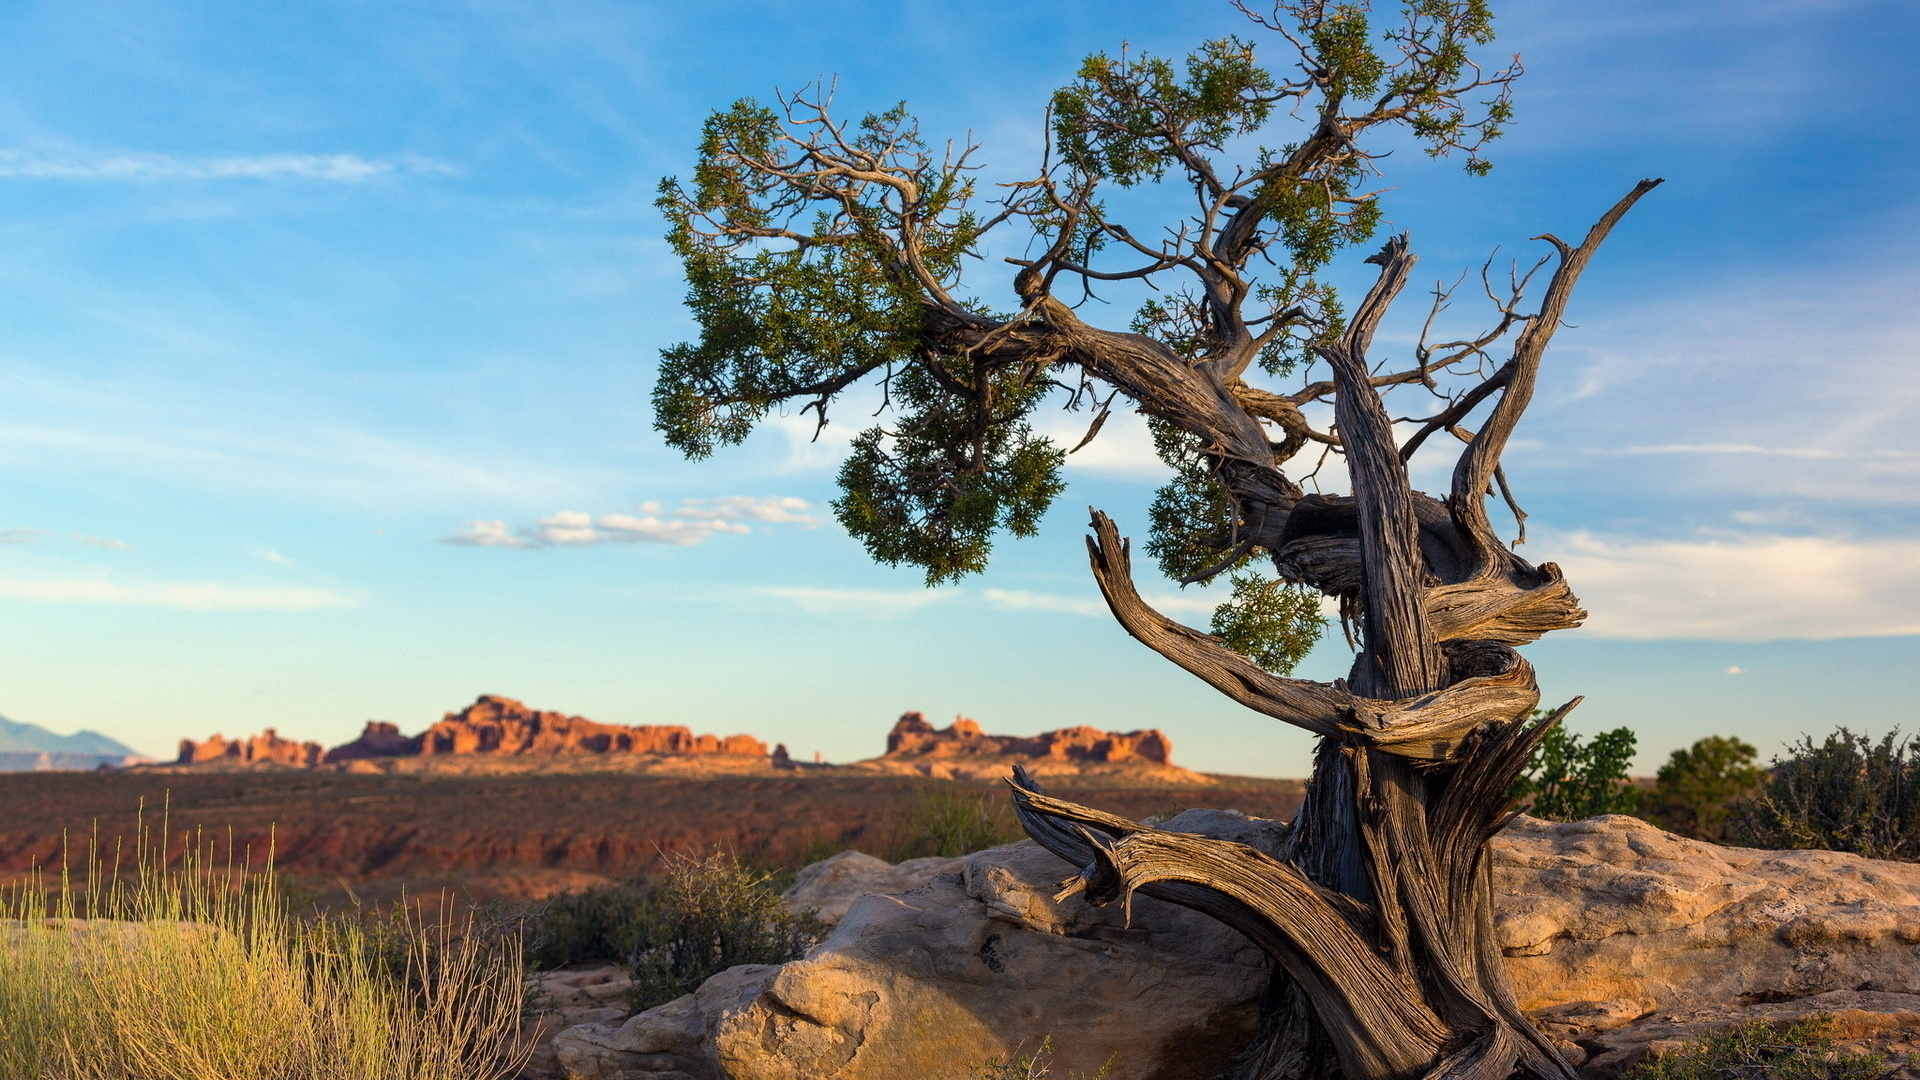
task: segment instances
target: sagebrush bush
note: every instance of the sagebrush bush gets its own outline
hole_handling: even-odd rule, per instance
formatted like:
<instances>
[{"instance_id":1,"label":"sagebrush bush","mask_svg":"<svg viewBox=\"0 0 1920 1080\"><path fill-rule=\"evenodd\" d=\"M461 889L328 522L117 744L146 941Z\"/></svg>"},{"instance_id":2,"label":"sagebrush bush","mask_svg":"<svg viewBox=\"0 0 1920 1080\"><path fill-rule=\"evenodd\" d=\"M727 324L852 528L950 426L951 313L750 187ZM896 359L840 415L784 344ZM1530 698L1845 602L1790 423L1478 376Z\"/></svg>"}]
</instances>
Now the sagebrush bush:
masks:
<instances>
[{"instance_id":1,"label":"sagebrush bush","mask_svg":"<svg viewBox=\"0 0 1920 1080\"><path fill-rule=\"evenodd\" d=\"M628 1001L637 1011L651 1008L692 992L711 976L730 967L749 964L777 964L796 959L825 936L825 928L812 914L791 912L770 886L771 874L746 867L731 853L717 853L702 857L674 855L663 881L650 898L637 947L629 962L633 981Z\"/></svg>"},{"instance_id":2,"label":"sagebrush bush","mask_svg":"<svg viewBox=\"0 0 1920 1080\"><path fill-rule=\"evenodd\" d=\"M651 886L639 881L624 881L556 895L524 912L522 923L528 964L543 970L581 961L600 960L624 962L642 949L657 918Z\"/></svg>"},{"instance_id":3,"label":"sagebrush bush","mask_svg":"<svg viewBox=\"0 0 1920 1080\"><path fill-rule=\"evenodd\" d=\"M1830 1016L1815 1014L1789 1024L1751 1021L1720 1031L1679 1050L1640 1063L1627 1072L1621 1080L1877 1080L1888 1071L1887 1055L1853 1053L1837 1049Z\"/></svg>"},{"instance_id":4,"label":"sagebrush bush","mask_svg":"<svg viewBox=\"0 0 1920 1080\"><path fill-rule=\"evenodd\" d=\"M1877 741L1842 727L1817 744L1807 735L1774 762L1759 794L1736 809L1729 833L1741 843L1770 848L1823 848L1885 859L1912 859L1920 855L1920 745L1891 731Z\"/></svg>"},{"instance_id":5,"label":"sagebrush bush","mask_svg":"<svg viewBox=\"0 0 1920 1080\"><path fill-rule=\"evenodd\" d=\"M999 792L941 780L928 785L918 791L891 830L889 842L883 857L895 863L914 858L939 856L946 857L965 855L1018 840L1024 837L1007 799Z\"/></svg>"},{"instance_id":6,"label":"sagebrush bush","mask_svg":"<svg viewBox=\"0 0 1920 1080\"><path fill-rule=\"evenodd\" d=\"M371 937L354 919L296 917L277 893L271 873L214 864L210 848L190 847L183 861L171 867L152 852L143 836L131 880L94 863L85 878L93 886L85 897L63 877L57 889L36 878L0 895L0 1077L45 1080L488 1080L515 1075L527 1049L517 1042L524 984L518 945L464 934L461 926L402 920L392 932L400 944Z\"/></svg>"}]
</instances>

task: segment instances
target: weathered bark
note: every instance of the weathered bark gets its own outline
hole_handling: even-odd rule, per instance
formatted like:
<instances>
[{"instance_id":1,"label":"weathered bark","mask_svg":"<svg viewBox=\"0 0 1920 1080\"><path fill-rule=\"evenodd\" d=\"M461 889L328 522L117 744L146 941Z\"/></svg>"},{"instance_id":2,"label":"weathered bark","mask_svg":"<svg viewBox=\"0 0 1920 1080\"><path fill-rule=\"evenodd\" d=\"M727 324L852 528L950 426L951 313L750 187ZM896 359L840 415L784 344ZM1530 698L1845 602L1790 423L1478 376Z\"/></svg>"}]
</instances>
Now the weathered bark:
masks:
<instances>
[{"instance_id":1,"label":"weathered bark","mask_svg":"<svg viewBox=\"0 0 1920 1080\"><path fill-rule=\"evenodd\" d=\"M1006 347L1053 349L1201 439L1244 519L1242 540L1268 551L1283 575L1334 596L1359 625L1360 644L1350 679L1327 684L1274 676L1210 637L1169 620L1142 601L1132 582L1129 546L1106 515L1094 512L1088 545L1093 573L1116 619L1135 638L1249 708L1321 736L1308 794L1279 859L1224 841L1157 830L1048 796L1022 771L1012 781L1014 805L1029 835L1078 869L1061 895L1084 891L1091 903L1129 902L1135 891L1205 912L1238 929L1274 957L1278 975L1260 1033L1229 1073L1232 1080L1282 1080L1336 1070L1351 1080L1502 1079L1512 1074L1569 1080L1574 1073L1516 1007L1494 936L1486 844L1509 818L1506 792L1536 744L1578 700L1540 722L1529 722L1539 698L1531 667L1513 648L1585 618L1557 566L1528 564L1498 540L1484 509L1503 450L1532 393L1542 357L1578 277L1611 228L1656 181L1645 181L1610 210L1576 248L1548 236L1560 258L1543 301L1517 337L1509 360L1424 430L1452 430L1466 441L1444 502L1414 491L1366 354L1374 332L1415 262L1401 237L1375 257L1382 273L1339 341L1322 354L1332 370L1338 437L1352 480L1352 497L1305 496L1279 470L1287 443L1269 443L1256 415L1286 425L1283 408L1240 385L1232 365L1185 361L1149 338L1093 330L1048 296L1032 297L1039 318ZM1457 428L1474 406L1493 401L1477 434Z\"/></svg>"}]
</instances>

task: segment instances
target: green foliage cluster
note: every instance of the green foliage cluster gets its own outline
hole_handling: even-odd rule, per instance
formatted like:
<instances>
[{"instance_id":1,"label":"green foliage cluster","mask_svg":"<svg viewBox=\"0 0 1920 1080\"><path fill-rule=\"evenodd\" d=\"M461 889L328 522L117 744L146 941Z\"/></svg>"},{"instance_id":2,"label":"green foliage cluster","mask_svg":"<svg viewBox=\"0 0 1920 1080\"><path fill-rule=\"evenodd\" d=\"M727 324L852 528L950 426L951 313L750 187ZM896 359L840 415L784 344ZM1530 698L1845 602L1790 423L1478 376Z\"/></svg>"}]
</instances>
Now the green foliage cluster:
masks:
<instances>
[{"instance_id":1,"label":"green foliage cluster","mask_svg":"<svg viewBox=\"0 0 1920 1080\"><path fill-rule=\"evenodd\" d=\"M1024 836L1006 798L998 792L945 782L935 782L920 790L894 823L884 858L895 863L914 858L959 856L1018 841Z\"/></svg>"},{"instance_id":2,"label":"green foliage cluster","mask_svg":"<svg viewBox=\"0 0 1920 1080\"><path fill-rule=\"evenodd\" d=\"M949 392L942 382L938 363L901 370L890 382L890 394L904 414L893 429L872 428L856 437L838 476L843 495L832 503L839 521L881 562L922 566L929 586L984 570L995 531L1002 529L1022 538L1037 533L1041 516L1064 487L1058 472L1066 454L1035 433L1024 418L1053 385L1032 369L984 370L968 383L980 389L984 402Z\"/></svg>"},{"instance_id":3,"label":"green foliage cluster","mask_svg":"<svg viewBox=\"0 0 1920 1080\"><path fill-rule=\"evenodd\" d=\"M1809 735L1773 761L1767 781L1756 796L1742 805L1731 824L1730 834L1741 843L1770 848L1822 848L1887 859L1910 859L1920 856L1920 745L1891 731L1877 741L1842 727L1816 744Z\"/></svg>"},{"instance_id":4,"label":"green foliage cluster","mask_svg":"<svg viewBox=\"0 0 1920 1080\"><path fill-rule=\"evenodd\" d=\"M1726 839L1728 820L1738 800L1759 788L1767 773L1755 765L1757 749L1737 737L1710 736L1696 741L1690 747L1673 751L1669 761L1659 769L1653 790L1645 796L1641 814L1648 820L1681 835L1717 842Z\"/></svg>"},{"instance_id":5,"label":"green foliage cluster","mask_svg":"<svg viewBox=\"0 0 1920 1080\"><path fill-rule=\"evenodd\" d=\"M1209 476L1196 440L1167 423L1149 420L1157 454L1173 469L1174 478L1158 490L1149 508L1150 531L1146 549L1168 577L1181 581L1199 576L1221 562L1221 549L1231 545L1237 516L1222 487ZM1320 611L1319 593L1311 589L1279 581L1254 569L1255 557L1252 551L1226 563L1232 596L1216 608L1211 620L1211 633L1221 641L1276 674L1288 675L1324 635L1327 623Z\"/></svg>"},{"instance_id":6,"label":"green foliage cluster","mask_svg":"<svg viewBox=\"0 0 1920 1080\"><path fill-rule=\"evenodd\" d=\"M1320 596L1316 591L1286 583L1249 570L1231 574L1232 599L1215 609L1210 628L1214 637L1278 675L1290 673L1323 635L1326 623L1320 612Z\"/></svg>"},{"instance_id":7,"label":"green foliage cluster","mask_svg":"<svg viewBox=\"0 0 1920 1080\"><path fill-rule=\"evenodd\" d=\"M747 867L729 853L703 856L673 855L661 883L623 882L556 896L522 916L528 963L538 970L586 960L612 960L627 966L633 979L628 1001L635 1010L644 1010L691 992L713 974L736 965L782 963L796 958L824 936L825 927L814 917L789 911L771 886L773 874Z\"/></svg>"},{"instance_id":8,"label":"green foliage cluster","mask_svg":"<svg viewBox=\"0 0 1920 1080\"><path fill-rule=\"evenodd\" d=\"M1602 814L1635 812L1639 795L1630 782L1627 770L1637 743L1635 732L1623 727L1595 735L1588 743L1557 725L1541 740L1526 768L1509 790L1509 798L1524 803L1529 814L1555 821L1575 821Z\"/></svg>"},{"instance_id":9,"label":"green foliage cluster","mask_svg":"<svg viewBox=\"0 0 1920 1080\"><path fill-rule=\"evenodd\" d=\"M1837 1048L1831 1016L1815 1014L1785 1025L1754 1020L1721 1030L1680 1050L1643 1061L1626 1072L1622 1080L1878 1080L1888 1074L1888 1055L1848 1052Z\"/></svg>"}]
</instances>

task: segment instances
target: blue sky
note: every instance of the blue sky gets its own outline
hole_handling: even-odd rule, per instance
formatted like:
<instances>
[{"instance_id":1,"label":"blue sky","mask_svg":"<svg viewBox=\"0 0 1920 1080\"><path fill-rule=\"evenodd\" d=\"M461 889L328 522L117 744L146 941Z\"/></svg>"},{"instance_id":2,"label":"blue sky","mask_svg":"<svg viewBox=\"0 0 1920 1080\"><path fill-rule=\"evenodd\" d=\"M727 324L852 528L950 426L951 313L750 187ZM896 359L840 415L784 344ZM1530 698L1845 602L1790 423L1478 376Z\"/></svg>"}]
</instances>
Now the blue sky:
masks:
<instances>
[{"instance_id":1,"label":"blue sky","mask_svg":"<svg viewBox=\"0 0 1920 1080\"><path fill-rule=\"evenodd\" d=\"M686 172L707 110L837 73L844 112L908 101L930 136L979 139L992 180L1032 169L1045 97L1092 50L1179 51L1245 25L1225 3L1173 3L10 3L0 19L0 714L65 732L89 727L159 755L181 737L262 729L336 743L375 717L415 730L484 691L609 721L749 732L839 761L872 755L902 709L1018 733L1075 723L1166 729L1182 763L1223 772L1304 775L1308 737L1237 709L1131 641L1098 609L1079 536L1090 503L1139 535L1157 473L1138 430L1118 423L1073 461L1070 487L1037 539L1003 542L988 575L929 593L914 572L874 566L825 509L854 409L816 445L792 418L703 464L683 463L651 432L647 398L657 353L692 330L650 200L659 177ZM1530 651L1550 699L1588 695L1572 729L1636 728L1646 769L1706 733L1740 734L1770 754L1805 730L1919 728L1907 673L1920 665L1920 410L1915 87L1920 9L1902 0L1525 3L1500 4L1501 51L1523 54L1517 120L1484 181L1409 153L1389 161L1387 212L1438 278L1549 230L1572 235L1645 174L1669 180L1626 221L1587 276L1508 467L1532 516L1529 556L1560 561L1594 617ZM1203 626L1207 600L1143 582ZM1341 674L1344 649L1326 646L1304 672Z\"/></svg>"}]
</instances>

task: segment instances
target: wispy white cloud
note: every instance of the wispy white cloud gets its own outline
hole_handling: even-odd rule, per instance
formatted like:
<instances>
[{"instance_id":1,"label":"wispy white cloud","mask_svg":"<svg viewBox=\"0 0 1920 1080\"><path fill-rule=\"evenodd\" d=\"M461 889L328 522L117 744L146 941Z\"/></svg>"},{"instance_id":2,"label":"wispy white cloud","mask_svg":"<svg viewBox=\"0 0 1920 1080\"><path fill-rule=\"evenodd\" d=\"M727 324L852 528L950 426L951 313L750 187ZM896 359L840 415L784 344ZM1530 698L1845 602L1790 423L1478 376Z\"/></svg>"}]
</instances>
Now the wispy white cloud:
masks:
<instances>
[{"instance_id":1,"label":"wispy white cloud","mask_svg":"<svg viewBox=\"0 0 1920 1080\"><path fill-rule=\"evenodd\" d=\"M1090 616L1106 614L1106 605L1100 600L1020 590L989 588L982 593L983 599L989 604L997 608L1012 610L1032 610Z\"/></svg>"},{"instance_id":2,"label":"wispy white cloud","mask_svg":"<svg viewBox=\"0 0 1920 1080\"><path fill-rule=\"evenodd\" d=\"M907 589L891 590L787 586L764 586L751 590L756 594L784 601L810 614L823 615L847 615L884 620L897 619L927 606L964 595L962 590Z\"/></svg>"},{"instance_id":3,"label":"wispy white cloud","mask_svg":"<svg viewBox=\"0 0 1920 1080\"><path fill-rule=\"evenodd\" d=\"M990 588L982 591L981 598L994 607L1006 610L1025 610L1051 612L1094 617L1110 617L1110 612L1104 600L1098 596L1072 596L1021 590ZM1194 621L1210 617L1225 597L1202 592L1149 594L1142 596L1146 603L1164 614Z\"/></svg>"},{"instance_id":4,"label":"wispy white cloud","mask_svg":"<svg viewBox=\"0 0 1920 1080\"><path fill-rule=\"evenodd\" d=\"M708 500L700 499L686 499L678 510L674 511L676 517L698 520L723 521L753 521L798 525L805 528L816 528L820 521L806 512L812 507L805 500L789 496L756 497L735 495ZM655 507L648 512L658 513L657 504L643 504L643 509Z\"/></svg>"},{"instance_id":5,"label":"wispy white cloud","mask_svg":"<svg viewBox=\"0 0 1920 1080\"><path fill-rule=\"evenodd\" d=\"M1637 639L1700 639L1750 641L1920 634L1920 540L1765 535L1654 540L1579 532L1541 538L1539 554L1559 563L1590 614L1585 630L1598 636Z\"/></svg>"},{"instance_id":6,"label":"wispy white cloud","mask_svg":"<svg viewBox=\"0 0 1920 1080\"><path fill-rule=\"evenodd\" d=\"M8 528L0 530L0 544L24 544L35 543L46 534L45 530L30 528Z\"/></svg>"},{"instance_id":7,"label":"wispy white cloud","mask_svg":"<svg viewBox=\"0 0 1920 1080\"><path fill-rule=\"evenodd\" d=\"M282 585L248 586L209 582L117 582L105 577L91 578L0 578L0 598L42 603L74 603L163 608L197 611L276 611L295 612L356 607L358 602L348 595L321 588Z\"/></svg>"},{"instance_id":8,"label":"wispy white cloud","mask_svg":"<svg viewBox=\"0 0 1920 1080\"><path fill-rule=\"evenodd\" d=\"M252 553L254 557L278 566L293 567L297 565L295 560L274 549L260 549Z\"/></svg>"},{"instance_id":9,"label":"wispy white cloud","mask_svg":"<svg viewBox=\"0 0 1920 1080\"><path fill-rule=\"evenodd\" d=\"M1577 481L1654 495L1707 492L1895 505L1920 502L1920 370L1909 361L1920 346L1920 319L1909 299L1920 284L1920 265L1896 252L1869 264L1797 268L1794 273L1723 280L1680 295L1589 315L1543 373L1542 393L1530 422L1553 433L1543 449L1513 455L1510 472L1537 461L1584 475Z\"/></svg>"},{"instance_id":10,"label":"wispy white cloud","mask_svg":"<svg viewBox=\"0 0 1920 1080\"><path fill-rule=\"evenodd\" d=\"M123 541L94 537L76 533L70 538L76 543L114 550L131 550L131 545Z\"/></svg>"},{"instance_id":11,"label":"wispy white cloud","mask_svg":"<svg viewBox=\"0 0 1920 1080\"><path fill-rule=\"evenodd\" d=\"M0 150L0 179L152 182L171 180L268 180L291 179L339 183L356 183L395 173L452 173L450 166L413 156L376 160L353 154L270 154L210 157L138 152L57 156L36 155L16 150Z\"/></svg>"},{"instance_id":12,"label":"wispy white cloud","mask_svg":"<svg viewBox=\"0 0 1920 1080\"><path fill-rule=\"evenodd\" d=\"M713 499L686 499L678 509L665 513L658 502L645 502L636 507L637 514L616 512L597 515L579 511L563 511L518 528L501 519L471 519L460 532L442 539L446 543L463 546L533 550L564 546L586 546L604 544L659 543L683 546L698 544L720 533L751 534L751 522L817 527L819 520L805 512L812 507L804 500L789 496L727 496Z\"/></svg>"}]
</instances>

